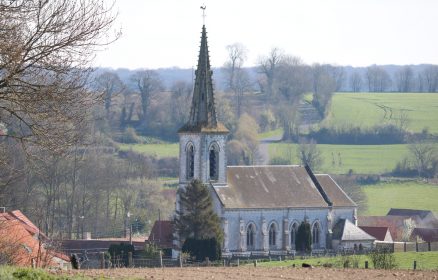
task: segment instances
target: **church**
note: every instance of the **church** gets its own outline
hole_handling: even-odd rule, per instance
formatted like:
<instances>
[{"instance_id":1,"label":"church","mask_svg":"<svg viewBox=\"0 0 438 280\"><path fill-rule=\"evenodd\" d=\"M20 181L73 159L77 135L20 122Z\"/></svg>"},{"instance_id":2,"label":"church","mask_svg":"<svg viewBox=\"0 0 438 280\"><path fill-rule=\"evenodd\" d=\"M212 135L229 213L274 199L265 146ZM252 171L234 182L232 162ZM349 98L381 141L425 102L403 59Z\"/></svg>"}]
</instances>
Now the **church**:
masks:
<instances>
[{"instance_id":1,"label":"church","mask_svg":"<svg viewBox=\"0 0 438 280\"><path fill-rule=\"evenodd\" d=\"M291 165L277 166L227 166L226 150L228 129L217 120L212 79L213 73L210 66L206 27L203 25L198 63L195 75L195 82L189 120L179 131L179 158L180 162L179 179L179 188L185 188L194 178L199 179L209 187L216 212L221 219L224 236L222 251L224 256L287 254L294 251L296 231L303 220L311 224L312 242L312 251L332 248L333 228L339 220L349 220L353 225L357 224L357 206L328 174L314 174L308 166ZM179 199L177 195L176 209L179 210ZM176 249L181 245L176 240Z\"/></svg>"}]
</instances>

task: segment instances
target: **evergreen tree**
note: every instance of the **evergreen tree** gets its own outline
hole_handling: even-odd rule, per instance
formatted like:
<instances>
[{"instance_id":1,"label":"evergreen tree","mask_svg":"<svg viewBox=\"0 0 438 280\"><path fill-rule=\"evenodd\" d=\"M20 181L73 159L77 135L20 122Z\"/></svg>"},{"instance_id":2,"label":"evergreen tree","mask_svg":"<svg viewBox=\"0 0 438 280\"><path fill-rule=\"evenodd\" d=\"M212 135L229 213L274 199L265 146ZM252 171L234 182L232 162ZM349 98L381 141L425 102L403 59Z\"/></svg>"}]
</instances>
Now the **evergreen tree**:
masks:
<instances>
[{"instance_id":1,"label":"evergreen tree","mask_svg":"<svg viewBox=\"0 0 438 280\"><path fill-rule=\"evenodd\" d=\"M298 228L295 241L295 245L297 250L306 252L310 252L311 250L312 239L311 234L311 229L310 225L307 221L303 221Z\"/></svg>"},{"instance_id":2,"label":"evergreen tree","mask_svg":"<svg viewBox=\"0 0 438 280\"><path fill-rule=\"evenodd\" d=\"M216 239L220 244L222 243L223 235L220 224L220 220L215 211L214 213L212 200L210 196L208 188L199 180L195 179L184 190L180 189L179 193L180 199L180 211L177 212L177 216L175 220L175 226L181 240L183 241L188 238L192 238L196 240L216 238Z\"/></svg>"}]
</instances>

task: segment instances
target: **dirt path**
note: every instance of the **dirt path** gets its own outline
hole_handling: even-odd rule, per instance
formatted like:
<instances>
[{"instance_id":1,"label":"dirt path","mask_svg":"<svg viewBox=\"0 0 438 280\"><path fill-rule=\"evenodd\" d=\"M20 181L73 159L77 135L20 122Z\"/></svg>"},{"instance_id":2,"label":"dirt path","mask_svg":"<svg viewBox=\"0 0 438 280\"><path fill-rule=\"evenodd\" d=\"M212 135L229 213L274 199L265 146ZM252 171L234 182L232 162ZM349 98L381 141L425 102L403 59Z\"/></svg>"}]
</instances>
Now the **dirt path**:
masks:
<instances>
[{"instance_id":1,"label":"dirt path","mask_svg":"<svg viewBox=\"0 0 438 280\"><path fill-rule=\"evenodd\" d=\"M129 277L132 279L163 279L167 280L176 279L192 280L203 279L237 279L241 280L248 279L254 280L271 279L338 279L336 280L349 279L359 280L364 279L438 279L438 271L422 271L400 270L386 270L345 269L317 268L310 269L302 268L293 268L283 267L271 268L247 266L243 267L207 267L185 268L148 268L128 269L94 270L74 271L66 272L69 274L82 274L93 278L106 277L113 279L123 279Z\"/></svg>"},{"instance_id":2,"label":"dirt path","mask_svg":"<svg viewBox=\"0 0 438 280\"><path fill-rule=\"evenodd\" d=\"M267 138L261 139L260 142L257 153L257 157L256 160L255 165L265 165L269 164L269 156L268 145L271 143L280 141L282 137L280 134L279 136L275 136Z\"/></svg>"}]
</instances>

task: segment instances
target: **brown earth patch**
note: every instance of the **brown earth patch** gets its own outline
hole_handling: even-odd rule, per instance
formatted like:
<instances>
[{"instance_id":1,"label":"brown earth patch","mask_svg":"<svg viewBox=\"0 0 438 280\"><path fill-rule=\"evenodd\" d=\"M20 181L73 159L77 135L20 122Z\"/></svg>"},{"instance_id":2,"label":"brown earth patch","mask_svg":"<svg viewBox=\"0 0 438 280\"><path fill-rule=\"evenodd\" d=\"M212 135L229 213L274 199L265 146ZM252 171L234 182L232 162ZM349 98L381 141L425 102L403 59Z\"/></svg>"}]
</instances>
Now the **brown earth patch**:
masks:
<instances>
[{"instance_id":1,"label":"brown earth patch","mask_svg":"<svg viewBox=\"0 0 438 280\"><path fill-rule=\"evenodd\" d=\"M61 272L63 274L77 274L96 278L103 277L113 279L122 279L126 278L133 279L184 279L182 280L197 279L240 279L255 279L259 280L266 279L340 279L351 279L355 280L368 279L438 279L438 271L389 270L359 269L306 268L279 267L273 268L245 266L240 267L198 267L176 268L132 268L97 270L88 270Z\"/></svg>"}]
</instances>

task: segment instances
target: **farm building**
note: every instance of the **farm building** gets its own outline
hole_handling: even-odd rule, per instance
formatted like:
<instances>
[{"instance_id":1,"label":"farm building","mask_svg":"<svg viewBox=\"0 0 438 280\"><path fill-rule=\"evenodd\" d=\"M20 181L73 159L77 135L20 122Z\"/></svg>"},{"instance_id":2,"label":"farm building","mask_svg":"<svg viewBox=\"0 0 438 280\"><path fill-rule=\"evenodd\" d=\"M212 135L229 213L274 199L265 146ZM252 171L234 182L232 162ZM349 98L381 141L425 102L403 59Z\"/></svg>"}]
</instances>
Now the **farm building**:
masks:
<instances>
[{"instance_id":1,"label":"farm building","mask_svg":"<svg viewBox=\"0 0 438 280\"><path fill-rule=\"evenodd\" d=\"M367 233L372 236L378 241L393 242L393 240L390 232L388 227L381 227L363 226L359 226L361 229Z\"/></svg>"},{"instance_id":2,"label":"farm building","mask_svg":"<svg viewBox=\"0 0 438 280\"><path fill-rule=\"evenodd\" d=\"M362 229L353 224L347 219L340 219L335 225L333 229L333 248L338 250L347 249L352 249L356 251L361 251L364 249L372 249L374 242L377 239L373 236L372 236Z\"/></svg>"},{"instance_id":3,"label":"farm building","mask_svg":"<svg viewBox=\"0 0 438 280\"><path fill-rule=\"evenodd\" d=\"M335 224L341 219L348 221L348 229L354 228L361 231L356 225L357 217L357 206L331 177L325 174L314 174L308 166L289 165L285 166L227 166L226 151L228 129L217 119L208 49L206 29L203 25L199 56L189 120L179 131L180 156L179 188L183 189L194 179L199 179L210 188L216 212L221 219L224 238L222 249L224 255L243 254L283 254L294 250L296 232L301 222L306 221L311 225L313 251L332 247L332 231ZM176 211L180 211L179 195L177 196ZM180 249L180 241L175 241L175 247Z\"/></svg>"}]
</instances>

